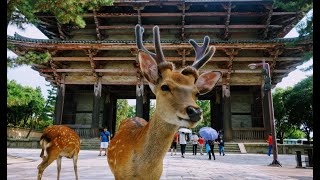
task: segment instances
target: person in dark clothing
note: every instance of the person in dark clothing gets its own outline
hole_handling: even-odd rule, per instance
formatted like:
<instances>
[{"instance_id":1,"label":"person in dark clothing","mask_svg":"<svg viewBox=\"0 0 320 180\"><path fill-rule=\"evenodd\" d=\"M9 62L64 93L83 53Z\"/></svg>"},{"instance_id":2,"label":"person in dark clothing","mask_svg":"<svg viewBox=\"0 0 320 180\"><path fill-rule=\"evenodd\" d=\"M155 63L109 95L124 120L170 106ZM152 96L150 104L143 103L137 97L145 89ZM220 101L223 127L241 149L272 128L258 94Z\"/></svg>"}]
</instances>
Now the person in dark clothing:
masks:
<instances>
[{"instance_id":1,"label":"person in dark clothing","mask_svg":"<svg viewBox=\"0 0 320 180\"><path fill-rule=\"evenodd\" d=\"M223 156L225 156L224 149L224 140L220 139L218 141L219 145L218 143L219 151L220 157L222 152Z\"/></svg>"},{"instance_id":2,"label":"person in dark clothing","mask_svg":"<svg viewBox=\"0 0 320 180\"><path fill-rule=\"evenodd\" d=\"M210 151L208 152L209 154L209 160L211 160L211 154L212 154L214 161L215 159L214 148L214 144L215 144L214 140L208 140L207 143L208 143L210 147Z\"/></svg>"}]
</instances>

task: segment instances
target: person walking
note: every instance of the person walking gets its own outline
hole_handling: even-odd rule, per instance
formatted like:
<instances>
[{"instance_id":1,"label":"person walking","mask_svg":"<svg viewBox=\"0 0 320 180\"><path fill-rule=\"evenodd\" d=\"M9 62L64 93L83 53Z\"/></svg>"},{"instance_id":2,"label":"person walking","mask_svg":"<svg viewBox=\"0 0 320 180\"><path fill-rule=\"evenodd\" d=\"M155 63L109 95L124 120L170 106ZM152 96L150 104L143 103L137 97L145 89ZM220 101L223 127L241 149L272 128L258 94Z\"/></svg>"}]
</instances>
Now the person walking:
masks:
<instances>
[{"instance_id":1,"label":"person walking","mask_svg":"<svg viewBox=\"0 0 320 180\"><path fill-rule=\"evenodd\" d=\"M200 136L198 142L200 150L200 154L203 155L203 149L205 142L204 138Z\"/></svg>"},{"instance_id":2,"label":"person walking","mask_svg":"<svg viewBox=\"0 0 320 180\"><path fill-rule=\"evenodd\" d=\"M101 156L102 149L105 149L105 153L104 156L108 155L107 154L107 150L110 140L110 132L108 131L107 130L106 126L102 132L100 132L100 152L98 156Z\"/></svg>"},{"instance_id":3,"label":"person walking","mask_svg":"<svg viewBox=\"0 0 320 180\"><path fill-rule=\"evenodd\" d=\"M218 141L219 145L218 143L219 151L220 157L222 152L223 156L225 156L224 149L224 140L223 139L219 139Z\"/></svg>"},{"instance_id":4,"label":"person walking","mask_svg":"<svg viewBox=\"0 0 320 180\"><path fill-rule=\"evenodd\" d=\"M171 146L170 152L171 150L171 157L173 155L173 151L174 151L174 155L176 155L176 151L178 140L178 134L177 132L174 136Z\"/></svg>"},{"instance_id":5,"label":"person walking","mask_svg":"<svg viewBox=\"0 0 320 180\"><path fill-rule=\"evenodd\" d=\"M197 147L199 138L198 135L197 136L195 132L193 132L193 136L192 134L191 139L193 147L193 155L196 155L197 153Z\"/></svg>"},{"instance_id":6,"label":"person walking","mask_svg":"<svg viewBox=\"0 0 320 180\"><path fill-rule=\"evenodd\" d=\"M268 146L268 156L272 155L271 154L272 146L273 141L272 143L272 134L270 133L267 140Z\"/></svg>"},{"instance_id":7,"label":"person walking","mask_svg":"<svg viewBox=\"0 0 320 180\"><path fill-rule=\"evenodd\" d=\"M179 135L179 142L181 150L181 152L182 156L180 157L184 158L185 150L187 142L186 139L187 139L186 135L187 136L184 132L181 132Z\"/></svg>"},{"instance_id":8,"label":"person walking","mask_svg":"<svg viewBox=\"0 0 320 180\"><path fill-rule=\"evenodd\" d=\"M207 142L210 147L209 156L209 160L211 160L211 153L212 155L214 160L215 160L214 147L215 141L213 140L208 140Z\"/></svg>"}]
</instances>

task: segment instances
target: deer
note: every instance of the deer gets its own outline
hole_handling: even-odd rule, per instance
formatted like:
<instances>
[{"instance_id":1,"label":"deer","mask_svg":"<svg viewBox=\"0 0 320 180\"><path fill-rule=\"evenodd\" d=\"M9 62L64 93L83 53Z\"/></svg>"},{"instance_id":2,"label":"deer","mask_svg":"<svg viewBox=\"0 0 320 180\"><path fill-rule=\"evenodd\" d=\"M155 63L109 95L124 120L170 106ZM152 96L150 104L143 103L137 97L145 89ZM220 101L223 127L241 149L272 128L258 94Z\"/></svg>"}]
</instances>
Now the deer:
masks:
<instances>
[{"instance_id":1,"label":"deer","mask_svg":"<svg viewBox=\"0 0 320 180\"><path fill-rule=\"evenodd\" d=\"M40 156L42 158L42 162L38 166L38 180L41 180L44 170L55 160L57 160L57 179L59 180L60 176L61 167L61 163L62 157L73 158L74 169L76 180L78 180L77 166L78 156L80 149L80 138L76 132L70 128L66 126L62 125L53 125L48 127L44 130L42 135L40 138L40 145L42 150Z\"/></svg>"},{"instance_id":2,"label":"deer","mask_svg":"<svg viewBox=\"0 0 320 180\"><path fill-rule=\"evenodd\" d=\"M138 50L137 55L141 72L148 83L151 90L156 95L156 108L153 115L148 122L141 118L137 117L127 119L122 121L108 148L108 164L116 180L129 179L149 180L160 179L163 169L163 160L171 144L173 135L178 131L179 127L183 127L194 128L202 119L202 109L196 104L197 96L210 92L213 89L221 77L221 72L217 71L206 72L199 75L199 69L205 65L211 58L217 49L213 46L208 47L210 40L209 36L205 36L203 45L199 46L193 39L189 40L195 51L196 57L193 64L180 69L175 69L174 63L166 61L161 47L159 29L158 25L153 27L153 40L155 48L155 53L148 51L143 44L142 38L144 30L140 25L136 25L135 29L136 41Z\"/></svg>"}]
</instances>

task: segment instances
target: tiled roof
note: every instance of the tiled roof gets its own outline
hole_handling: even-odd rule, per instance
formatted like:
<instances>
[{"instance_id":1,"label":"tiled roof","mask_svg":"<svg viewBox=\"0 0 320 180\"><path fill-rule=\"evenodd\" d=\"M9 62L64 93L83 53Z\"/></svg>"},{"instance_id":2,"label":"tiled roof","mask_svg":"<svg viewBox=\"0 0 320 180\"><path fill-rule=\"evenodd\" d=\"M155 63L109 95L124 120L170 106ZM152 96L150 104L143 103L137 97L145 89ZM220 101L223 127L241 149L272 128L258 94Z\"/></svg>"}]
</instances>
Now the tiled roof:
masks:
<instances>
[{"instance_id":1,"label":"tiled roof","mask_svg":"<svg viewBox=\"0 0 320 180\"><path fill-rule=\"evenodd\" d=\"M95 40L64 40L42 39L36 39L20 36L22 35L16 34L13 36L7 36L7 40L10 41L15 41L31 43L41 43L62 44L129 44L136 43L135 40L103 40L99 41ZM219 40L211 39L210 43L215 44L219 44L246 43L283 43L294 42L298 40L307 40L313 38L310 36L304 36L306 37L288 38L279 38L267 40ZM179 40L161 40L161 43L170 43L175 44L188 43L187 39L183 41ZM152 43L152 41L150 40L146 40L145 43ZM202 40L197 40L198 42L202 42Z\"/></svg>"}]
</instances>

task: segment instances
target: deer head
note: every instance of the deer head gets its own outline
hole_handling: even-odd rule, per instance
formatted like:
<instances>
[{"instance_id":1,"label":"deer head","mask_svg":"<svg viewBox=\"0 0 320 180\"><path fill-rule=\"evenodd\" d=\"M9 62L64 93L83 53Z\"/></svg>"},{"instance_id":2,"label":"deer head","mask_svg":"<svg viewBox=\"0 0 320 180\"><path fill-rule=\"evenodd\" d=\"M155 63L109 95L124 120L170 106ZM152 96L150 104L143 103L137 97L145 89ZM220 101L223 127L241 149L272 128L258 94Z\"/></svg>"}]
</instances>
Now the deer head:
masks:
<instances>
[{"instance_id":1,"label":"deer head","mask_svg":"<svg viewBox=\"0 0 320 180\"><path fill-rule=\"evenodd\" d=\"M196 57L194 63L190 66L180 69L175 69L173 63L166 61L161 47L160 38L159 27L155 26L153 29L153 34L155 50L155 53L149 51L144 47L142 38L144 30L140 25L137 25L135 29L137 46L139 50L138 53L138 57L141 71L146 80L147 80L152 91L156 96L156 113L160 114L162 119L171 124L192 128L196 126L199 121L202 120L202 109L196 104L197 96L210 92L219 80L221 76L221 72L213 71L204 73L200 75L198 70L208 62L215 52L215 47L213 46L208 47L210 40L209 36L205 36L203 45L199 46L193 39L189 41L195 51Z\"/></svg>"}]
</instances>

